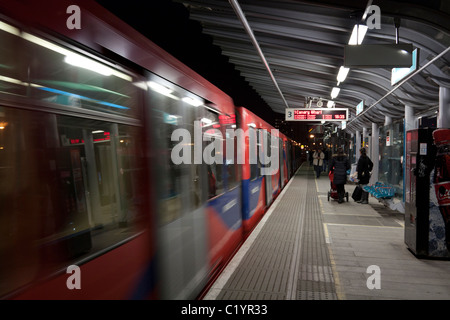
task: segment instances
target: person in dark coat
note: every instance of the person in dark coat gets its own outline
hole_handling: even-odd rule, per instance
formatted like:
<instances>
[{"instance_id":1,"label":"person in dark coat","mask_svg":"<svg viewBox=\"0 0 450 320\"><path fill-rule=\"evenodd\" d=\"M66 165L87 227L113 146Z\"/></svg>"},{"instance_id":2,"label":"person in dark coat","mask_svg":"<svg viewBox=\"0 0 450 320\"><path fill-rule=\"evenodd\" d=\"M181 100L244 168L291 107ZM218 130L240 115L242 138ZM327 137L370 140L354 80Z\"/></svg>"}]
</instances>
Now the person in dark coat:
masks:
<instances>
[{"instance_id":1,"label":"person in dark coat","mask_svg":"<svg viewBox=\"0 0 450 320\"><path fill-rule=\"evenodd\" d=\"M362 188L369 183L370 177L370 172L372 171L373 167L373 163L366 153L366 149L361 147L360 152L360 157L358 161L356 170L358 174L357 178L358 178L360 186ZM370 194L363 189L361 199L361 201L356 201L361 203L362 204L368 204L368 195Z\"/></svg>"},{"instance_id":2,"label":"person in dark coat","mask_svg":"<svg viewBox=\"0 0 450 320\"><path fill-rule=\"evenodd\" d=\"M347 172L351 167L348 157L344 153L342 148L338 148L338 152L336 156L333 157L330 166L330 171L334 173L333 183L336 187L338 195L338 202L342 204L345 192L344 184L345 186L347 179Z\"/></svg>"}]
</instances>

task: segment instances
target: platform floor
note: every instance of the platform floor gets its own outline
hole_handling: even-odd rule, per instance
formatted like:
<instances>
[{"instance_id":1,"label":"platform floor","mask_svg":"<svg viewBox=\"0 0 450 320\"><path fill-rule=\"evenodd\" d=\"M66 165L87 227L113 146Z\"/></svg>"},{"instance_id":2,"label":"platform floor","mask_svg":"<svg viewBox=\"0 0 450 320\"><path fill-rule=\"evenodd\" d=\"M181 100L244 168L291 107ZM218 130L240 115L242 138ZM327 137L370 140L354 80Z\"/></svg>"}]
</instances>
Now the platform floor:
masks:
<instances>
[{"instance_id":1,"label":"platform floor","mask_svg":"<svg viewBox=\"0 0 450 320\"><path fill-rule=\"evenodd\" d=\"M350 198L355 185L346 185L346 190L349 194L349 202L339 203L334 199L327 200L327 195L330 188L330 181L325 173L317 180L311 166L305 163L279 196L258 225L205 296L205 300L325 300L412 299L427 300L450 299L450 261L418 259L409 251L404 243L404 215L386 208L373 197L369 197L369 205L358 204ZM371 266L379 267L379 277L377 281L373 270L367 270ZM379 283L380 289L375 288L369 289L367 283L372 284Z\"/></svg>"}]
</instances>

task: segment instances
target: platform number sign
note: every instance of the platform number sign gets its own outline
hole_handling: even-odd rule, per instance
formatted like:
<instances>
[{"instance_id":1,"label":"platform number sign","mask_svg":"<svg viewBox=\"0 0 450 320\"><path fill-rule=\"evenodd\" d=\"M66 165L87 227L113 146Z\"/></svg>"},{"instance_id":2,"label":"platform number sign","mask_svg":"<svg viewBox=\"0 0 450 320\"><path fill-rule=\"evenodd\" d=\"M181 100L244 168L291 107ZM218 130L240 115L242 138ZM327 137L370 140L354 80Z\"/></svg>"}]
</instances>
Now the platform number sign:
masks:
<instances>
[{"instance_id":1,"label":"platform number sign","mask_svg":"<svg viewBox=\"0 0 450 320\"><path fill-rule=\"evenodd\" d=\"M293 118L293 111L287 111L286 121L287 120L289 120Z\"/></svg>"},{"instance_id":2,"label":"platform number sign","mask_svg":"<svg viewBox=\"0 0 450 320\"><path fill-rule=\"evenodd\" d=\"M348 121L348 108L286 108L286 121Z\"/></svg>"}]
</instances>

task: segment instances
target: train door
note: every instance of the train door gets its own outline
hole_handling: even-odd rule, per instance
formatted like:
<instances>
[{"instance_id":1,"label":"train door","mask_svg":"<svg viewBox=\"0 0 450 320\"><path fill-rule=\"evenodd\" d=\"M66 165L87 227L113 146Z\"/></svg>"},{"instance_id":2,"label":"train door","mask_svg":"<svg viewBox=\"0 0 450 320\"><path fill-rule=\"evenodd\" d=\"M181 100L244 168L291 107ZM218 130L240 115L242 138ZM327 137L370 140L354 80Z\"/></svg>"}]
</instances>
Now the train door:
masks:
<instances>
[{"instance_id":1,"label":"train door","mask_svg":"<svg viewBox=\"0 0 450 320\"><path fill-rule=\"evenodd\" d=\"M285 149L287 169L287 179L289 180L292 175L292 163L291 146L289 140L287 140L286 143L286 149Z\"/></svg>"},{"instance_id":2,"label":"train door","mask_svg":"<svg viewBox=\"0 0 450 320\"><path fill-rule=\"evenodd\" d=\"M159 295L161 299L194 299L206 283L208 272L208 241L206 207L206 201L209 191L206 166L202 160L200 164L194 163L194 154L198 147L202 150L202 136L199 141L197 127L204 117L204 110L192 105L194 97L182 100L189 93L154 75L150 75L150 88L148 97L150 108L147 121L150 125L148 135L152 137L152 152L150 165L154 171L157 200L156 208L158 225L157 233L159 238L157 243ZM194 141L200 142L199 147L194 145Z\"/></svg>"},{"instance_id":3,"label":"train door","mask_svg":"<svg viewBox=\"0 0 450 320\"><path fill-rule=\"evenodd\" d=\"M279 157L280 179L279 178L280 183L280 187L283 188L285 183L285 172L284 165L285 163L283 145L283 141L280 137L279 139Z\"/></svg>"},{"instance_id":4,"label":"train door","mask_svg":"<svg viewBox=\"0 0 450 320\"><path fill-rule=\"evenodd\" d=\"M259 143L258 141L259 151L259 158L261 162L261 168L268 167L268 158L270 159L271 146L270 135L267 131L260 129L258 131ZM272 203L273 199L273 189L272 182L273 176L266 174L264 177L265 182L266 200L266 206L268 206Z\"/></svg>"}]
</instances>

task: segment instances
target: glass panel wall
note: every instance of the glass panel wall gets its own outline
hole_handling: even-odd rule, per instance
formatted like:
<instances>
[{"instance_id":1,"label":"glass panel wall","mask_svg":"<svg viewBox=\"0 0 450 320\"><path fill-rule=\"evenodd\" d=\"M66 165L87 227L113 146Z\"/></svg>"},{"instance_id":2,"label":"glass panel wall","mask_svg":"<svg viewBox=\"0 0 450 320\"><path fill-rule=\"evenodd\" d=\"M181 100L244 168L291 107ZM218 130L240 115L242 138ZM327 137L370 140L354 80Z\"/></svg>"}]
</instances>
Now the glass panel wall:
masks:
<instances>
[{"instance_id":1,"label":"glass panel wall","mask_svg":"<svg viewBox=\"0 0 450 320\"><path fill-rule=\"evenodd\" d=\"M394 186L396 189L396 197L403 200L403 156L404 130L403 119L391 124L380 128L379 153L380 157L379 170L379 181Z\"/></svg>"}]
</instances>

